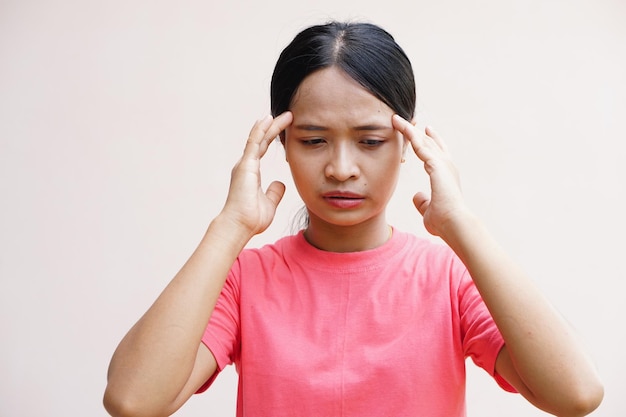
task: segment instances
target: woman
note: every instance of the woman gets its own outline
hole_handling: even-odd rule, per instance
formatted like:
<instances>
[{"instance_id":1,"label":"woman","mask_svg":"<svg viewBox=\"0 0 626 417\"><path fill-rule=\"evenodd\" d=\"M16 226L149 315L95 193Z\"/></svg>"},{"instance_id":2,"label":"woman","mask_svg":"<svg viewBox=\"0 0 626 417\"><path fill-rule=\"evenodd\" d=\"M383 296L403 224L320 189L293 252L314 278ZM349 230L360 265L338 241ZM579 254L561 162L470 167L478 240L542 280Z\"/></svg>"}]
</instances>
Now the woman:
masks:
<instances>
[{"instance_id":1,"label":"woman","mask_svg":"<svg viewBox=\"0 0 626 417\"><path fill-rule=\"evenodd\" d=\"M487 370L505 390L517 391L542 410L561 416L583 416L599 406L603 393L601 382L569 328L463 203L455 168L440 137L428 127L423 135L414 128L415 88L410 60L387 32L371 24L335 22L305 29L284 50L277 63L271 85L273 116L254 123L242 157L233 169L230 190L224 208L212 222L195 252L152 306L122 340L111 362L104 406L114 416L152 416L173 414L193 393L205 390L223 367L234 362L240 375L237 414L258 416L409 415L454 417L465 415L465 356ZM260 186L259 162L275 136L280 135L295 184L308 212L305 230L260 249L243 249L251 237L266 230L284 193L284 185L273 181L264 193ZM400 167L409 148L422 160L431 182L431 194L417 193L413 200L429 232L442 238L448 246L433 244L395 229L386 222L385 209L398 179Z\"/></svg>"}]
</instances>

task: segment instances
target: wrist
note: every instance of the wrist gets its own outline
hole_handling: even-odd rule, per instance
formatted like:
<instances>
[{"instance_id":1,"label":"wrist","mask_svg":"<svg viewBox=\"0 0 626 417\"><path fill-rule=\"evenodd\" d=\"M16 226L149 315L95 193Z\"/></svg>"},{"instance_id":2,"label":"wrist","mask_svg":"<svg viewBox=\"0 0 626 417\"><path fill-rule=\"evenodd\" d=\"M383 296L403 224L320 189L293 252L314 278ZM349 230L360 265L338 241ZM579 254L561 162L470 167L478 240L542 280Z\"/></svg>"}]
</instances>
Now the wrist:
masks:
<instances>
[{"instance_id":1,"label":"wrist","mask_svg":"<svg viewBox=\"0 0 626 417\"><path fill-rule=\"evenodd\" d=\"M450 217L448 221L441 225L439 229L439 235L447 244L453 248L457 247L467 240L467 238L474 235L483 228L482 223L474 213L467 209L463 209L457 211L454 215Z\"/></svg>"},{"instance_id":2,"label":"wrist","mask_svg":"<svg viewBox=\"0 0 626 417\"><path fill-rule=\"evenodd\" d=\"M234 250L239 251L243 249L254 235L255 233L247 227L234 219L223 212L222 212L215 217L208 227L205 238L215 239L219 241L221 245L226 246Z\"/></svg>"}]
</instances>

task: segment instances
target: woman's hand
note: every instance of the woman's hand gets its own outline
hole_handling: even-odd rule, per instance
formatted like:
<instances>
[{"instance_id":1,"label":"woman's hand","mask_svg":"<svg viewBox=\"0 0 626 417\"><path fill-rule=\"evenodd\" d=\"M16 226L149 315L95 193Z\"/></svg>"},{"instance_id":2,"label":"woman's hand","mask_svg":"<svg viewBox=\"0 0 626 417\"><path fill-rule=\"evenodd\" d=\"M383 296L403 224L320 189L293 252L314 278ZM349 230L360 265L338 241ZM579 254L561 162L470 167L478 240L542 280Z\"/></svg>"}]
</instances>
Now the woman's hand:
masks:
<instances>
[{"instance_id":1,"label":"woman's hand","mask_svg":"<svg viewBox=\"0 0 626 417\"><path fill-rule=\"evenodd\" d=\"M265 192L261 189L260 160L265 154L270 144L277 136L281 132L290 125L293 119L291 112L286 112L274 118L269 116L256 122L251 130L241 159L237 162L232 171L229 193L224 207L221 214L226 217L236 225L242 227L252 235L260 233L270 225L274 217L276 209L284 194L285 188L284 184L278 181L274 181L270 184Z\"/></svg>"},{"instance_id":2,"label":"woman's hand","mask_svg":"<svg viewBox=\"0 0 626 417\"><path fill-rule=\"evenodd\" d=\"M442 140L432 129L426 127L425 134L419 133L411 123L396 115L392 118L394 127L408 139L430 177L432 195L430 199L423 193L416 194L413 201L424 218L424 223L428 231L443 238L465 265L470 275L504 339L505 347L501 350L496 362L496 372L510 383L535 406L554 415L586 415L598 406L603 397L603 388L594 367L570 327L547 301L536 286L502 249L483 225L466 207L461 194L457 172Z\"/></svg>"},{"instance_id":3,"label":"woman's hand","mask_svg":"<svg viewBox=\"0 0 626 417\"><path fill-rule=\"evenodd\" d=\"M198 247L178 273L149 309L121 341L111 361L104 401L106 409L113 415L171 415L216 371L217 365L213 356L200 341L233 263L252 235L263 231L272 221L276 208L284 193L284 184L273 182L265 193L261 189L260 160L266 152L272 140L292 122L292 114L287 112L274 119L270 117L257 121L251 131L242 157L232 170L230 190L224 207L218 218L213 220Z\"/></svg>"},{"instance_id":4,"label":"woman's hand","mask_svg":"<svg viewBox=\"0 0 626 417\"><path fill-rule=\"evenodd\" d=\"M441 236L463 216L468 212L462 196L458 172L442 139L428 126L423 133L417 130L414 125L397 115L393 115L393 126L410 142L415 153L424 164L425 170L430 177L431 191L430 198L425 192L417 192L413 198L414 204L423 217L426 229L433 235Z\"/></svg>"}]
</instances>

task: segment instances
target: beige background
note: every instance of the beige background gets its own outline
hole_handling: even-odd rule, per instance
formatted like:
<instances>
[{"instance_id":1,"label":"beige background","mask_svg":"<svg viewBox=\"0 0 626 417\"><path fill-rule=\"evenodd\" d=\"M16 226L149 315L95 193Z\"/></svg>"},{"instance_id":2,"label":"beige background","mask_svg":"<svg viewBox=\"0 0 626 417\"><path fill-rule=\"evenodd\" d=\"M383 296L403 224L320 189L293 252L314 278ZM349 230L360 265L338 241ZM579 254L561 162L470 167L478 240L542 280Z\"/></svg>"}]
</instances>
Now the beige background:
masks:
<instances>
[{"instance_id":1,"label":"beige background","mask_svg":"<svg viewBox=\"0 0 626 417\"><path fill-rule=\"evenodd\" d=\"M0 0L0 416L105 416L101 403L108 361L118 341L168 282L194 248L210 219L219 211L227 191L229 174L254 120L268 113L269 78L278 53L301 28L333 18L375 21L390 30L412 58L418 82L420 124L430 123L447 139L460 168L467 200L511 254L529 271L556 306L577 329L595 359L606 384L606 399L594 416L626 416L624 343L626 308L623 294L626 181L626 5L622 0L556 1L527 0L363 1L165 1ZM542 416L517 396L504 393L481 370L469 365L468 407L470 416ZM415 157L408 159L388 215L392 225L424 235L421 219L409 201L414 192L428 184ZM250 245L267 243L288 232L291 219L300 206L279 146L272 147L263 163L264 179L283 179L289 188L272 227ZM193 398L177 416L234 415L236 379L232 366L220 377L210 392Z\"/></svg>"}]
</instances>

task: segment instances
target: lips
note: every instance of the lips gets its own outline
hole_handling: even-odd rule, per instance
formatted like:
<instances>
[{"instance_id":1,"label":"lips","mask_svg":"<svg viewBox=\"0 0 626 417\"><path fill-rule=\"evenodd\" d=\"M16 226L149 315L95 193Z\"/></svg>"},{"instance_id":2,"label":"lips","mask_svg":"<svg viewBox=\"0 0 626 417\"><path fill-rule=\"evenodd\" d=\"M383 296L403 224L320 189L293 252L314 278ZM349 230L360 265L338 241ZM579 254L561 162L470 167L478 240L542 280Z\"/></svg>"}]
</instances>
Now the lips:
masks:
<instances>
[{"instance_id":1,"label":"lips","mask_svg":"<svg viewBox=\"0 0 626 417\"><path fill-rule=\"evenodd\" d=\"M354 208L360 205L365 199L365 197L359 194L347 191L333 191L322 194L322 196L327 203L333 207L345 209L350 208Z\"/></svg>"}]
</instances>

